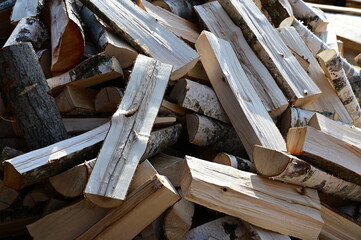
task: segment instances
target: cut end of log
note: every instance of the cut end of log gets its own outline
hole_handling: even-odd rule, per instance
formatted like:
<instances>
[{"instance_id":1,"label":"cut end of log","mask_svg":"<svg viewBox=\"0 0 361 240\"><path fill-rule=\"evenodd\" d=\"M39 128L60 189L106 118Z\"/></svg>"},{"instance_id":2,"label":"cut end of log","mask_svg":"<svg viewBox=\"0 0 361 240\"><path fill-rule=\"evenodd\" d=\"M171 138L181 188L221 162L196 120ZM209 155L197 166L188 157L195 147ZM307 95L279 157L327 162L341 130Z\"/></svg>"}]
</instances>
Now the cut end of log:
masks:
<instances>
[{"instance_id":1,"label":"cut end of log","mask_svg":"<svg viewBox=\"0 0 361 240\"><path fill-rule=\"evenodd\" d=\"M187 126L187 130L189 138L189 142L196 145L198 144L195 142L193 142L197 139L196 136L199 131L198 132L199 124L199 119L196 114L187 114L186 117Z\"/></svg>"},{"instance_id":2,"label":"cut end of log","mask_svg":"<svg viewBox=\"0 0 361 240\"><path fill-rule=\"evenodd\" d=\"M185 65L178 69L174 68L172 73L170 77L171 82L172 81L177 80L186 75L190 70L194 68L199 59L199 55L198 57L189 62Z\"/></svg>"},{"instance_id":3,"label":"cut end of log","mask_svg":"<svg viewBox=\"0 0 361 240\"><path fill-rule=\"evenodd\" d=\"M85 193L84 194L85 198L96 205L103 208L114 208L120 206L125 201L123 200L115 199L93 194Z\"/></svg>"},{"instance_id":4,"label":"cut end of log","mask_svg":"<svg viewBox=\"0 0 361 240\"><path fill-rule=\"evenodd\" d=\"M4 171L4 185L12 188L16 190L20 190L23 186L23 183L21 174L16 170L12 164L7 161L5 161L4 163L3 161Z\"/></svg>"},{"instance_id":5,"label":"cut end of log","mask_svg":"<svg viewBox=\"0 0 361 240\"><path fill-rule=\"evenodd\" d=\"M307 127L300 127L296 128L290 128L287 134L287 142L286 140L287 147L287 151L292 154L297 156L298 155L302 155L303 153L303 148L307 130Z\"/></svg>"},{"instance_id":6,"label":"cut end of log","mask_svg":"<svg viewBox=\"0 0 361 240\"><path fill-rule=\"evenodd\" d=\"M280 23L279 28L284 28L291 27L296 18L293 16L291 16L285 19Z\"/></svg>"}]
</instances>

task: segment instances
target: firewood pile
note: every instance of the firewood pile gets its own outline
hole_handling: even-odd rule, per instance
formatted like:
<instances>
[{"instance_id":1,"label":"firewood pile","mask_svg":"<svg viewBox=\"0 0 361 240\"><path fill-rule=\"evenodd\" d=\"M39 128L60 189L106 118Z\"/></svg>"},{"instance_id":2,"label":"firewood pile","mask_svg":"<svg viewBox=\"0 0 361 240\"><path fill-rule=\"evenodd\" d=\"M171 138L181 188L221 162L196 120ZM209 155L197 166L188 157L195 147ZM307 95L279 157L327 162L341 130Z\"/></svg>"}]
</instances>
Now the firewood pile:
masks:
<instances>
[{"instance_id":1,"label":"firewood pile","mask_svg":"<svg viewBox=\"0 0 361 240\"><path fill-rule=\"evenodd\" d=\"M126 0L0 0L0 82L1 86L0 127L0 239L126 239L211 240L240 239L361 239L361 84L360 67L361 38L356 22L361 20L361 10L354 0L345 7L317 4L325 1L279 0L220 0L216 1L196 0L177 1L173 0L136 1Z\"/></svg>"}]
</instances>

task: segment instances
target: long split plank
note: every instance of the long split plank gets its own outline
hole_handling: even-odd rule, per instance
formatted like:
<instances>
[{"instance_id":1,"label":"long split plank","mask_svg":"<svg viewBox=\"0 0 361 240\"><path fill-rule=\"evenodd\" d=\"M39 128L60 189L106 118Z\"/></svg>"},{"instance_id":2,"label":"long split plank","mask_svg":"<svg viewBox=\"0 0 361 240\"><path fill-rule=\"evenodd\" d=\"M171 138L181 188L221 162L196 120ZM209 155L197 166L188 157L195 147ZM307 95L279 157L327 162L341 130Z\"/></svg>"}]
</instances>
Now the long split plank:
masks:
<instances>
[{"instance_id":1,"label":"long split plank","mask_svg":"<svg viewBox=\"0 0 361 240\"><path fill-rule=\"evenodd\" d=\"M150 133L164 94L172 69L172 65L164 64L157 60L143 55L139 55L136 60L123 98L118 109L113 116L111 122L111 127L100 151L94 168L85 190L85 196L94 203L104 207L113 207L121 204L125 198L135 170L146 148Z\"/></svg>"},{"instance_id":2,"label":"long split plank","mask_svg":"<svg viewBox=\"0 0 361 240\"><path fill-rule=\"evenodd\" d=\"M217 38L214 34L204 31L201 35L196 44L196 49L201 55L201 60L214 89L221 103L233 125L249 156L252 156L253 146L256 144L282 151L286 150L285 142L281 134L266 110L253 87L249 81L242 68L231 46L227 41Z\"/></svg>"},{"instance_id":3,"label":"long split plank","mask_svg":"<svg viewBox=\"0 0 361 240\"><path fill-rule=\"evenodd\" d=\"M154 58L168 64L173 65L173 72L171 78L175 80L185 75L190 70L191 70L198 60L199 55L184 42L160 24L140 8L130 1L121 1L111 0L107 1L85 0L80 1L95 13L119 35L120 35L134 47L139 52Z\"/></svg>"}]
</instances>

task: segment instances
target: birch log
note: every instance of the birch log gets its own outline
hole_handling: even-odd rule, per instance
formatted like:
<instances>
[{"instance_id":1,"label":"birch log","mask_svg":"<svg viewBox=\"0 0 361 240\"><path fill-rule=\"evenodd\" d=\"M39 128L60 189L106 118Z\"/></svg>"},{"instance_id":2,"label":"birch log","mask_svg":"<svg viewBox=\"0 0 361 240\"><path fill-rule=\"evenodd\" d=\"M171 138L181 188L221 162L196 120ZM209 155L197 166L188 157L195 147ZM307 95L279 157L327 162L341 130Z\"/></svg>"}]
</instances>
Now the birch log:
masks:
<instances>
[{"instance_id":1,"label":"birch log","mask_svg":"<svg viewBox=\"0 0 361 240\"><path fill-rule=\"evenodd\" d=\"M280 181L305 187L314 188L321 192L335 196L344 199L349 199L355 201L361 201L361 186L354 183L343 180L316 167L307 162L287 153L273 150L259 146L255 146L254 155L253 157L255 166L259 173L271 179Z\"/></svg>"},{"instance_id":2,"label":"birch log","mask_svg":"<svg viewBox=\"0 0 361 240\"><path fill-rule=\"evenodd\" d=\"M185 43L170 32L140 8L130 1L121 1L111 0L106 2L102 2L93 0L81 0L81 2L94 12L120 36L121 36L137 50L141 53L152 57L164 63L173 65L173 71L171 79L174 80L178 79L186 74L195 65L198 60L199 56L196 52Z\"/></svg>"},{"instance_id":3,"label":"birch log","mask_svg":"<svg viewBox=\"0 0 361 240\"><path fill-rule=\"evenodd\" d=\"M164 94L172 70L172 66L139 54L136 61L123 98L121 103L111 120L112 124L105 140L103 146L98 155L96 164L87 184L85 191L85 196L94 203L104 207L114 207L121 204L125 198L135 170L146 148L150 133Z\"/></svg>"},{"instance_id":4,"label":"birch log","mask_svg":"<svg viewBox=\"0 0 361 240\"><path fill-rule=\"evenodd\" d=\"M324 70L336 92L336 93L350 115L353 121L353 124L358 127L361 127L361 111L360 106L356 98L349 81L342 67L342 63L340 57L335 50L326 50L318 54L318 58L321 66Z\"/></svg>"},{"instance_id":5,"label":"birch log","mask_svg":"<svg viewBox=\"0 0 361 240\"><path fill-rule=\"evenodd\" d=\"M300 106L315 101L319 96L321 92L315 83L310 78L284 43L278 34L265 17L251 0L240 1L234 0L220 0L219 2L233 20L242 30L246 39L252 48L257 54L260 59L270 72L283 92L293 105ZM304 81L299 81L300 77Z\"/></svg>"},{"instance_id":6,"label":"birch log","mask_svg":"<svg viewBox=\"0 0 361 240\"><path fill-rule=\"evenodd\" d=\"M213 2L194 7L196 11L207 28L218 37L229 41L233 48L247 76L267 110L273 118L279 115L287 108L288 104L287 100L284 95L267 69L258 58L246 41L240 28L236 26L217 0Z\"/></svg>"},{"instance_id":7,"label":"birch log","mask_svg":"<svg viewBox=\"0 0 361 240\"><path fill-rule=\"evenodd\" d=\"M44 25L38 18L31 17L28 17L21 19L19 23L16 26L14 30L11 34L8 39L5 43L3 47L4 47L16 44L22 42L29 42L33 44L34 49L39 50L42 45L49 37L48 33Z\"/></svg>"},{"instance_id":8,"label":"birch log","mask_svg":"<svg viewBox=\"0 0 361 240\"><path fill-rule=\"evenodd\" d=\"M10 207L11 205L15 203L19 196L19 192L6 186L4 186L4 184L2 180L0 180L0 211L4 210Z\"/></svg>"},{"instance_id":9,"label":"birch log","mask_svg":"<svg viewBox=\"0 0 361 240\"><path fill-rule=\"evenodd\" d=\"M201 35L196 44L196 48L202 57L202 61L208 76L217 95L233 125L249 156L252 156L253 145L258 144L282 151L286 150L284 139L266 110L239 63L235 54L231 46L227 41L217 38L214 34L204 31Z\"/></svg>"},{"instance_id":10,"label":"birch log","mask_svg":"<svg viewBox=\"0 0 361 240\"><path fill-rule=\"evenodd\" d=\"M13 24L17 24L22 18L26 17L38 17L40 14L42 9L43 9L45 2L45 0L17 0L13 9L11 17L11 21Z\"/></svg>"},{"instance_id":11,"label":"birch log","mask_svg":"<svg viewBox=\"0 0 361 240\"><path fill-rule=\"evenodd\" d=\"M193 17L193 6L202 4L207 1L203 0L181 0L183 1L175 0L155 0L151 3L157 6L161 7L183 18L188 19L192 19Z\"/></svg>"},{"instance_id":12,"label":"birch log","mask_svg":"<svg viewBox=\"0 0 361 240\"><path fill-rule=\"evenodd\" d=\"M225 153L219 153L214 157L213 162L228 166L230 166L237 169L248 172L256 173L256 170L253 163L249 160L238 157Z\"/></svg>"},{"instance_id":13,"label":"birch log","mask_svg":"<svg viewBox=\"0 0 361 240\"><path fill-rule=\"evenodd\" d=\"M118 87L114 87L110 86L112 87L106 87L101 89L97 94L95 98L95 108L97 112L105 113L110 114L114 114L114 113L117 109L118 105L119 105L124 94L124 89L116 88Z\"/></svg>"},{"instance_id":14,"label":"birch log","mask_svg":"<svg viewBox=\"0 0 361 240\"><path fill-rule=\"evenodd\" d=\"M282 38L286 44L300 55L302 55L310 64L307 70L308 74L321 90L322 94L314 103L304 106L305 109L325 112L325 111L337 113L341 121L348 123L352 122L352 119L347 111L345 107L330 84L318 62L302 39L294 28L289 27L287 28L278 28L279 32Z\"/></svg>"},{"instance_id":15,"label":"birch log","mask_svg":"<svg viewBox=\"0 0 361 240\"><path fill-rule=\"evenodd\" d=\"M271 22L273 26L278 27L281 22L286 18L290 16L289 12L281 2L282 1L263 0L259 0L261 3L262 8L270 17L270 22Z\"/></svg>"},{"instance_id":16,"label":"birch log","mask_svg":"<svg viewBox=\"0 0 361 240\"><path fill-rule=\"evenodd\" d=\"M266 179L254 174L245 172L226 166L186 156L185 163L182 174L182 181L181 186L185 199L232 216L238 217L256 226L287 235L304 239L315 239L319 234L323 225L323 221L320 215L320 203L316 190L305 188L303 192L298 192L296 186Z\"/></svg>"}]
</instances>

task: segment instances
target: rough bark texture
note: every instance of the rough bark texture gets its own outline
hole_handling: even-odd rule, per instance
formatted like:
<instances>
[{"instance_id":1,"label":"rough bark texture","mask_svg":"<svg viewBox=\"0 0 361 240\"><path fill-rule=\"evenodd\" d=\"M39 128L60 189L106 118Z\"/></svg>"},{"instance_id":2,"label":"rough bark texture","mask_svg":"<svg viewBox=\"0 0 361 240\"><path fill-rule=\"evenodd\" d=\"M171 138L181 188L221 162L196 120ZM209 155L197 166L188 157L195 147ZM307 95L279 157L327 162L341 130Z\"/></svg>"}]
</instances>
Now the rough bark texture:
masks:
<instances>
[{"instance_id":1,"label":"rough bark texture","mask_svg":"<svg viewBox=\"0 0 361 240\"><path fill-rule=\"evenodd\" d=\"M281 1L267 0L261 0L262 6L267 12L271 18L272 22L272 24L276 27L278 27L281 22L286 18L290 16L288 12L280 2Z\"/></svg>"},{"instance_id":2,"label":"rough bark texture","mask_svg":"<svg viewBox=\"0 0 361 240\"><path fill-rule=\"evenodd\" d=\"M0 73L1 79L2 95L10 104L19 123L20 128L23 130L26 141L31 149L40 148L65 139L68 137L66 130L55 104L54 100L49 93L49 88L40 66L38 62L36 54L29 42L3 48L0 54Z\"/></svg>"},{"instance_id":3,"label":"rough bark texture","mask_svg":"<svg viewBox=\"0 0 361 240\"><path fill-rule=\"evenodd\" d=\"M193 10L193 6L202 4L208 1L204 0L181 0L183 1L177 0L156 0L151 3L155 5L159 6L168 10L176 15L186 19L190 19L194 18Z\"/></svg>"}]
</instances>

